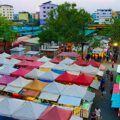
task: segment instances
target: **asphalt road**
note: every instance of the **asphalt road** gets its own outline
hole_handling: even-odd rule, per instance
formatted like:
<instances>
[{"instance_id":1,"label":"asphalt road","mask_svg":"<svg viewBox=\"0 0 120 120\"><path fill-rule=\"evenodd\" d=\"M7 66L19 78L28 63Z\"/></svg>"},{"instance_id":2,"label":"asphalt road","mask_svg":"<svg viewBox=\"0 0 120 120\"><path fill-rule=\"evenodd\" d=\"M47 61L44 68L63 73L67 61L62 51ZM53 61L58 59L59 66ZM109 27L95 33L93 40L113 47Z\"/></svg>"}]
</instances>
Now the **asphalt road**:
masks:
<instances>
[{"instance_id":1,"label":"asphalt road","mask_svg":"<svg viewBox=\"0 0 120 120\"><path fill-rule=\"evenodd\" d=\"M93 105L92 104L91 112L94 111L95 108L97 107L101 109L101 112L102 120L120 120L120 118L117 117L117 111L115 109L111 108L111 98L110 89L112 88L115 81L115 79L117 72L116 74L117 65L116 63L114 68L111 67L111 64L104 64L109 70L113 71L114 75L114 80L112 84L109 79L106 75L104 76L106 83L105 81L106 86L105 84L106 93L103 97L101 94L101 92L97 92L96 97L95 97Z\"/></svg>"}]
</instances>

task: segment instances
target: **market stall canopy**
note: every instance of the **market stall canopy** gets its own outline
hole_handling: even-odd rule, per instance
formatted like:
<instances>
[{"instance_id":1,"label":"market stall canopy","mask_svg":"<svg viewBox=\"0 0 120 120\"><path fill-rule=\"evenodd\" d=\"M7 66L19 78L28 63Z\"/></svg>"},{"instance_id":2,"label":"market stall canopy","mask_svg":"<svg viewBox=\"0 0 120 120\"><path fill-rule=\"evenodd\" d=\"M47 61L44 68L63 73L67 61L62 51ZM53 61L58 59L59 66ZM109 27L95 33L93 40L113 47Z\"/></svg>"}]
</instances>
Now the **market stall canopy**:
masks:
<instances>
[{"instance_id":1,"label":"market stall canopy","mask_svg":"<svg viewBox=\"0 0 120 120\"><path fill-rule=\"evenodd\" d=\"M104 49L103 49L99 47L95 48L94 48L92 52L95 53L99 53L104 52Z\"/></svg>"},{"instance_id":2,"label":"market stall canopy","mask_svg":"<svg viewBox=\"0 0 120 120\"><path fill-rule=\"evenodd\" d=\"M56 94L61 95L61 93L65 88L66 86L62 84L55 82L53 82L49 84L42 90L42 92L46 92Z\"/></svg>"},{"instance_id":3,"label":"market stall canopy","mask_svg":"<svg viewBox=\"0 0 120 120\"><path fill-rule=\"evenodd\" d=\"M27 85L32 82L32 80L28 80L24 78L20 77L18 78L7 85L11 86L15 87L13 86L17 87L22 88L26 86Z\"/></svg>"},{"instance_id":4,"label":"market stall canopy","mask_svg":"<svg viewBox=\"0 0 120 120\"><path fill-rule=\"evenodd\" d=\"M40 58L36 56L31 56L33 57L29 57L28 56L27 61L36 61Z\"/></svg>"},{"instance_id":5,"label":"market stall canopy","mask_svg":"<svg viewBox=\"0 0 120 120\"><path fill-rule=\"evenodd\" d=\"M69 120L82 120L84 119L78 116L72 115L71 119Z\"/></svg>"},{"instance_id":6,"label":"market stall canopy","mask_svg":"<svg viewBox=\"0 0 120 120\"><path fill-rule=\"evenodd\" d=\"M13 58L9 60L9 64L13 64L14 65L20 63L21 61L14 58Z\"/></svg>"},{"instance_id":7,"label":"market stall canopy","mask_svg":"<svg viewBox=\"0 0 120 120\"><path fill-rule=\"evenodd\" d=\"M9 60L5 58L0 58L0 64L8 64Z\"/></svg>"},{"instance_id":8,"label":"market stall canopy","mask_svg":"<svg viewBox=\"0 0 120 120\"><path fill-rule=\"evenodd\" d=\"M43 56L43 57L37 60L38 61L43 62L47 62L51 60L51 59L45 56Z\"/></svg>"},{"instance_id":9,"label":"market stall canopy","mask_svg":"<svg viewBox=\"0 0 120 120\"><path fill-rule=\"evenodd\" d=\"M55 82L56 80L56 82L65 83L69 83L67 84L71 83L75 83L77 76L77 75L70 74L67 72L65 72L65 73L56 78Z\"/></svg>"},{"instance_id":10,"label":"market stall canopy","mask_svg":"<svg viewBox=\"0 0 120 120\"><path fill-rule=\"evenodd\" d=\"M96 75L101 76L101 78L104 74L104 72L99 70Z\"/></svg>"},{"instance_id":11,"label":"market stall canopy","mask_svg":"<svg viewBox=\"0 0 120 120\"><path fill-rule=\"evenodd\" d=\"M41 105L33 102L27 101L25 101L12 115L12 117L16 119L29 120L37 120L41 114L47 107L48 106Z\"/></svg>"},{"instance_id":12,"label":"market stall canopy","mask_svg":"<svg viewBox=\"0 0 120 120\"><path fill-rule=\"evenodd\" d=\"M0 53L0 58L7 58L11 56L11 55L4 52L1 54Z\"/></svg>"},{"instance_id":13,"label":"market stall canopy","mask_svg":"<svg viewBox=\"0 0 120 120\"><path fill-rule=\"evenodd\" d=\"M101 63L94 61L96 60L92 60L90 61L86 64L91 65L94 67L95 67L99 68Z\"/></svg>"},{"instance_id":14,"label":"market stall canopy","mask_svg":"<svg viewBox=\"0 0 120 120\"><path fill-rule=\"evenodd\" d=\"M119 101L120 99L120 94L113 93L112 96L111 100L114 101Z\"/></svg>"},{"instance_id":15,"label":"market stall canopy","mask_svg":"<svg viewBox=\"0 0 120 120\"><path fill-rule=\"evenodd\" d=\"M55 101L56 102L58 100L59 96L60 95L56 94L46 92L42 92L39 97L39 99L47 100L51 101Z\"/></svg>"},{"instance_id":16,"label":"market stall canopy","mask_svg":"<svg viewBox=\"0 0 120 120\"><path fill-rule=\"evenodd\" d=\"M11 73L11 76L20 77L20 76L23 77L28 73L31 71L31 70L23 68L20 68L14 72Z\"/></svg>"},{"instance_id":17,"label":"market stall canopy","mask_svg":"<svg viewBox=\"0 0 120 120\"><path fill-rule=\"evenodd\" d=\"M12 117L11 116L24 102L24 100L15 99L11 98L6 98L1 101L0 102L0 116Z\"/></svg>"},{"instance_id":18,"label":"market stall canopy","mask_svg":"<svg viewBox=\"0 0 120 120\"><path fill-rule=\"evenodd\" d=\"M66 58L60 62L60 64L64 64L69 65L75 62L73 61L75 60L73 60L69 58Z\"/></svg>"},{"instance_id":19,"label":"market stall canopy","mask_svg":"<svg viewBox=\"0 0 120 120\"><path fill-rule=\"evenodd\" d=\"M74 63L80 66L87 66L87 62L80 58L78 59L74 62Z\"/></svg>"},{"instance_id":20,"label":"market stall canopy","mask_svg":"<svg viewBox=\"0 0 120 120\"><path fill-rule=\"evenodd\" d=\"M112 108L120 108L120 101L112 101Z\"/></svg>"},{"instance_id":21,"label":"market stall canopy","mask_svg":"<svg viewBox=\"0 0 120 120\"><path fill-rule=\"evenodd\" d=\"M48 84L38 81L40 80L33 80L33 81L24 87L24 89L32 90L35 91L40 91Z\"/></svg>"},{"instance_id":22,"label":"market stall canopy","mask_svg":"<svg viewBox=\"0 0 120 120\"><path fill-rule=\"evenodd\" d=\"M120 83L120 75L117 75L116 79L116 83Z\"/></svg>"},{"instance_id":23,"label":"market stall canopy","mask_svg":"<svg viewBox=\"0 0 120 120\"><path fill-rule=\"evenodd\" d=\"M39 79L42 81L47 82L53 82L59 75L60 77L60 75L52 71L48 72L47 72L41 75L40 75Z\"/></svg>"},{"instance_id":24,"label":"market stall canopy","mask_svg":"<svg viewBox=\"0 0 120 120\"><path fill-rule=\"evenodd\" d=\"M60 97L58 101L59 104L69 105L76 106L80 106L81 100L81 98L74 97L68 96L63 96L65 95L61 96Z\"/></svg>"},{"instance_id":25,"label":"market stall canopy","mask_svg":"<svg viewBox=\"0 0 120 120\"><path fill-rule=\"evenodd\" d=\"M39 68L40 71L45 72L50 72L51 70L51 68Z\"/></svg>"},{"instance_id":26,"label":"market stall canopy","mask_svg":"<svg viewBox=\"0 0 120 120\"><path fill-rule=\"evenodd\" d=\"M57 64L59 64L62 60L58 57L54 57L50 62Z\"/></svg>"},{"instance_id":27,"label":"market stall canopy","mask_svg":"<svg viewBox=\"0 0 120 120\"><path fill-rule=\"evenodd\" d=\"M3 89L7 86L3 85L0 85L0 90L3 91Z\"/></svg>"},{"instance_id":28,"label":"market stall canopy","mask_svg":"<svg viewBox=\"0 0 120 120\"><path fill-rule=\"evenodd\" d=\"M75 52L63 52L58 55L58 56L69 57L79 57L80 55Z\"/></svg>"},{"instance_id":29,"label":"market stall canopy","mask_svg":"<svg viewBox=\"0 0 120 120\"><path fill-rule=\"evenodd\" d=\"M39 120L69 120L70 119L72 115L72 111L71 110L67 110L62 108L56 107L58 106L54 106L52 107L48 107L41 115L38 119Z\"/></svg>"},{"instance_id":30,"label":"market stall canopy","mask_svg":"<svg viewBox=\"0 0 120 120\"><path fill-rule=\"evenodd\" d=\"M83 67L82 72L87 73L94 74L98 74L96 73L100 70L99 69L90 65L89 66Z\"/></svg>"},{"instance_id":31,"label":"market stall canopy","mask_svg":"<svg viewBox=\"0 0 120 120\"><path fill-rule=\"evenodd\" d=\"M100 70L105 71L106 69L106 67L102 64L100 64L99 69Z\"/></svg>"},{"instance_id":32,"label":"market stall canopy","mask_svg":"<svg viewBox=\"0 0 120 120\"><path fill-rule=\"evenodd\" d=\"M33 69L33 70L26 74L25 76L26 78L39 79L42 74L43 74L45 73L37 69Z\"/></svg>"},{"instance_id":33,"label":"market stall canopy","mask_svg":"<svg viewBox=\"0 0 120 120\"><path fill-rule=\"evenodd\" d=\"M27 60L29 58L27 56L23 55L20 56L16 59L23 60Z\"/></svg>"},{"instance_id":34,"label":"market stall canopy","mask_svg":"<svg viewBox=\"0 0 120 120\"><path fill-rule=\"evenodd\" d=\"M29 68L38 68L42 65L45 63L43 63L38 61L34 61L27 66Z\"/></svg>"},{"instance_id":35,"label":"market stall canopy","mask_svg":"<svg viewBox=\"0 0 120 120\"><path fill-rule=\"evenodd\" d=\"M0 70L0 74L3 75L9 75L17 70L17 69L10 66L5 66L4 68Z\"/></svg>"},{"instance_id":36,"label":"market stall canopy","mask_svg":"<svg viewBox=\"0 0 120 120\"><path fill-rule=\"evenodd\" d=\"M53 69L60 70L61 70L65 71L68 66L64 64L58 64L54 66Z\"/></svg>"},{"instance_id":37,"label":"market stall canopy","mask_svg":"<svg viewBox=\"0 0 120 120\"><path fill-rule=\"evenodd\" d=\"M41 68L54 68L54 67L56 64L49 62L48 62L44 63L44 64L39 67Z\"/></svg>"},{"instance_id":38,"label":"market stall canopy","mask_svg":"<svg viewBox=\"0 0 120 120\"><path fill-rule=\"evenodd\" d=\"M114 84L113 89L113 93L119 93L120 95L120 84Z\"/></svg>"},{"instance_id":39,"label":"market stall canopy","mask_svg":"<svg viewBox=\"0 0 120 120\"><path fill-rule=\"evenodd\" d=\"M9 76L4 76L0 78L0 85L6 85L10 83L16 79L16 78Z\"/></svg>"},{"instance_id":40,"label":"market stall canopy","mask_svg":"<svg viewBox=\"0 0 120 120\"><path fill-rule=\"evenodd\" d=\"M76 64L73 64L65 68L67 71L73 71L80 72L82 68L82 67Z\"/></svg>"},{"instance_id":41,"label":"market stall canopy","mask_svg":"<svg viewBox=\"0 0 120 120\"><path fill-rule=\"evenodd\" d=\"M35 38L31 38L23 42L26 43L35 44L39 44L39 37L33 37Z\"/></svg>"},{"instance_id":42,"label":"market stall canopy","mask_svg":"<svg viewBox=\"0 0 120 120\"><path fill-rule=\"evenodd\" d=\"M32 64L34 62L27 61L25 60L17 64L15 65L21 67L26 67Z\"/></svg>"},{"instance_id":43,"label":"market stall canopy","mask_svg":"<svg viewBox=\"0 0 120 120\"><path fill-rule=\"evenodd\" d=\"M98 90L100 86L100 82L97 80L93 80L94 81L90 84L90 88L91 87L95 89Z\"/></svg>"},{"instance_id":44,"label":"market stall canopy","mask_svg":"<svg viewBox=\"0 0 120 120\"><path fill-rule=\"evenodd\" d=\"M117 73L120 73L120 65L118 65L117 69Z\"/></svg>"},{"instance_id":45,"label":"market stall canopy","mask_svg":"<svg viewBox=\"0 0 120 120\"><path fill-rule=\"evenodd\" d=\"M82 85L89 86L91 84L95 77L94 75L85 73L81 73L77 78L75 81L76 84L78 85Z\"/></svg>"},{"instance_id":46,"label":"market stall canopy","mask_svg":"<svg viewBox=\"0 0 120 120\"><path fill-rule=\"evenodd\" d=\"M15 54L13 54L9 57L7 58L9 59L13 59L11 58L17 59L19 56Z\"/></svg>"},{"instance_id":47,"label":"market stall canopy","mask_svg":"<svg viewBox=\"0 0 120 120\"><path fill-rule=\"evenodd\" d=\"M87 91L87 87L74 85L68 85L64 87L66 88L61 92L61 95L69 96L74 97L83 98L85 95Z\"/></svg>"},{"instance_id":48,"label":"market stall canopy","mask_svg":"<svg viewBox=\"0 0 120 120\"><path fill-rule=\"evenodd\" d=\"M83 98L85 100L89 102L93 102L93 101L95 97L95 93L93 93L89 91L88 90Z\"/></svg>"}]
</instances>

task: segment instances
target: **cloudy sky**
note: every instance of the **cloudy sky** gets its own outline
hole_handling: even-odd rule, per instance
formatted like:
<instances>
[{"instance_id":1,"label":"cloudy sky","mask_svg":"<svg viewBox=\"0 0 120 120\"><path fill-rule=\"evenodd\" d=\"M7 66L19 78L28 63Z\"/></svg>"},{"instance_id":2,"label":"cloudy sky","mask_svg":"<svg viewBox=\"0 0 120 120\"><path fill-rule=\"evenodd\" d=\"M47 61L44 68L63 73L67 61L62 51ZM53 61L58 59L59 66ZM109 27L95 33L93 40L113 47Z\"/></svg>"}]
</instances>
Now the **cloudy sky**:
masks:
<instances>
[{"instance_id":1,"label":"cloudy sky","mask_svg":"<svg viewBox=\"0 0 120 120\"><path fill-rule=\"evenodd\" d=\"M92 13L93 12L98 8L111 8L115 11L116 10L120 10L120 0L50 0L55 4L61 4L65 2L66 1L71 3L73 2L77 4L78 8L83 8L87 10L87 11ZM26 11L33 12L39 11L39 5L40 5L45 2L50 1L48 0L0 0L0 4L9 4L14 6L15 13L22 11Z\"/></svg>"}]
</instances>

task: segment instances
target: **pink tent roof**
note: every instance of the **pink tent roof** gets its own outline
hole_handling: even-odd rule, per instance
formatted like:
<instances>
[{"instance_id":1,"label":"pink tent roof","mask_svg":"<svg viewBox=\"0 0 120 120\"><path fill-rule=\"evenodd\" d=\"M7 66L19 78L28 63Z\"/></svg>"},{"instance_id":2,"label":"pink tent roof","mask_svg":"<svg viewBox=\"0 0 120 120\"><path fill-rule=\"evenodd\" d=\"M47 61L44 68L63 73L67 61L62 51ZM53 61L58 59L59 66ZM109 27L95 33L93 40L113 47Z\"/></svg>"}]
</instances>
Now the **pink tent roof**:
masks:
<instances>
[{"instance_id":1,"label":"pink tent roof","mask_svg":"<svg viewBox=\"0 0 120 120\"><path fill-rule=\"evenodd\" d=\"M11 59L12 58L17 59L19 56L15 54L14 54L9 57L7 58Z\"/></svg>"},{"instance_id":2,"label":"pink tent roof","mask_svg":"<svg viewBox=\"0 0 120 120\"><path fill-rule=\"evenodd\" d=\"M106 67L104 65L100 64L99 69L102 70L106 70Z\"/></svg>"},{"instance_id":3,"label":"pink tent roof","mask_svg":"<svg viewBox=\"0 0 120 120\"><path fill-rule=\"evenodd\" d=\"M78 77L75 82L77 85L82 85L89 86L91 84L95 77L94 75L85 73L81 73Z\"/></svg>"},{"instance_id":4,"label":"pink tent roof","mask_svg":"<svg viewBox=\"0 0 120 120\"><path fill-rule=\"evenodd\" d=\"M58 55L58 56L71 57L79 57L80 55L78 53L74 52L63 52Z\"/></svg>"},{"instance_id":5,"label":"pink tent roof","mask_svg":"<svg viewBox=\"0 0 120 120\"><path fill-rule=\"evenodd\" d=\"M32 70L29 69L21 68L15 71L16 72L11 73L11 76L17 77L21 77L19 76L23 77Z\"/></svg>"},{"instance_id":6,"label":"pink tent roof","mask_svg":"<svg viewBox=\"0 0 120 120\"><path fill-rule=\"evenodd\" d=\"M88 62L88 65L92 65L94 67L99 67L101 63L94 61L96 60L92 60Z\"/></svg>"},{"instance_id":7,"label":"pink tent roof","mask_svg":"<svg viewBox=\"0 0 120 120\"><path fill-rule=\"evenodd\" d=\"M62 83L75 83L75 81L77 77L77 75L75 75L65 72L65 73L56 78L55 82L56 81Z\"/></svg>"},{"instance_id":8,"label":"pink tent roof","mask_svg":"<svg viewBox=\"0 0 120 120\"><path fill-rule=\"evenodd\" d=\"M31 56L33 57L28 57L27 60L30 61L35 61L39 59L39 57L35 56Z\"/></svg>"},{"instance_id":9,"label":"pink tent roof","mask_svg":"<svg viewBox=\"0 0 120 120\"><path fill-rule=\"evenodd\" d=\"M59 64L59 62L63 61L58 57L54 57L50 62L54 63Z\"/></svg>"},{"instance_id":10,"label":"pink tent roof","mask_svg":"<svg viewBox=\"0 0 120 120\"><path fill-rule=\"evenodd\" d=\"M42 65L44 64L44 63L37 61L33 61L33 62L28 64L27 67L30 68L38 68Z\"/></svg>"},{"instance_id":11,"label":"pink tent roof","mask_svg":"<svg viewBox=\"0 0 120 120\"><path fill-rule=\"evenodd\" d=\"M16 79L15 77L8 76L4 76L0 78L0 85L6 85L10 83Z\"/></svg>"},{"instance_id":12,"label":"pink tent roof","mask_svg":"<svg viewBox=\"0 0 120 120\"><path fill-rule=\"evenodd\" d=\"M24 67L28 66L34 62L27 61L23 61L15 65L17 66Z\"/></svg>"},{"instance_id":13,"label":"pink tent roof","mask_svg":"<svg viewBox=\"0 0 120 120\"><path fill-rule=\"evenodd\" d=\"M27 56L23 55L20 56L16 59L23 60L27 60L29 58Z\"/></svg>"},{"instance_id":14,"label":"pink tent roof","mask_svg":"<svg viewBox=\"0 0 120 120\"><path fill-rule=\"evenodd\" d=\"M70 120L70 119L72 115L72 111L71 110L67 110L62 108L60 108L56 106L52 107L48 107L41 115L38 119L39 120Z\"/></svg>"},{"instance_id":15,"label":"pink tent roof","mask_svg":"<svg viewBox=\"0 0 120 120\"><path fill-rule=\"evenodd\" d=\"M74 62L74 63L80 66L87 66L87 62L80 58L78 59Z\"/></svg>"},{"instance_id":16,"label":"pink tent roof","mask_svg":"<svg viewBox=\"0 0 120 120\"><path fill-rule=\"evenodd\" d=\"M114 84L113 89L113 93L119 93L120 95L120 84Z\"/></svg>"}]
</instances>

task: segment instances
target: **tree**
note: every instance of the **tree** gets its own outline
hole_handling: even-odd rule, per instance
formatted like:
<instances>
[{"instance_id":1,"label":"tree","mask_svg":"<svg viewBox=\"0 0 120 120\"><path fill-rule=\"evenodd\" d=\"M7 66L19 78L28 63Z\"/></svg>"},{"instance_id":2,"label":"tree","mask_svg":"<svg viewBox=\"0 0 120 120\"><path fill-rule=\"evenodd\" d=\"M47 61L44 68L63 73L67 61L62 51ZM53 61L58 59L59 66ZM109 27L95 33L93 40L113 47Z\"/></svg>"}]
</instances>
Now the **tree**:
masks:
<instances>
[{"instance_id":1,"label":"tree","mask_svg":"<svg viewBox=\"0 0 120 120\"><path fill-rule=\"evenodd\" d=\"M15 40L17 33L13 31L12 32L12 28L11 30L13 24L12 21L7 20L5 17L0 16L0 42L3 42L4 44L4 52L6 49L6 43L9 42L13 42Z\"/></svg>"},{"instance_id":2,"label":"tree","mask_svg":"<svg viewBox=\"0 0 120 120\"><path fill-rule=\"evenodd\" d=\"M42 31L44 32L40 34L46 34L46 36L44 35L40 35L40 39L44 39L45 42L49 41L51 38L45 39L49 36L47 35L48 33L50 38L51 37L50 35L52 31L52 38L55 38L55 40L57 40L63 43L71 42L78 43L79 43L86 40L85 34L84 33L86 24L87 24L92 21L90 14L83 9L78 10L76 7L76 4L65 3L63 4L58 6L58 8L53 10L49 13L49 16L47 20L46 21L45 31Z\"/></svg>"}]
</instances>

